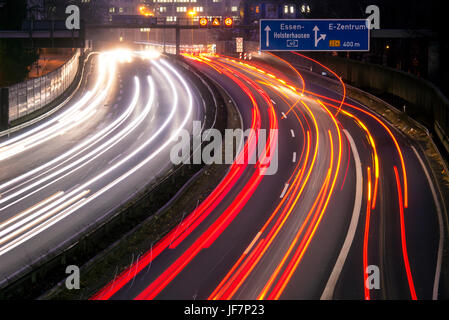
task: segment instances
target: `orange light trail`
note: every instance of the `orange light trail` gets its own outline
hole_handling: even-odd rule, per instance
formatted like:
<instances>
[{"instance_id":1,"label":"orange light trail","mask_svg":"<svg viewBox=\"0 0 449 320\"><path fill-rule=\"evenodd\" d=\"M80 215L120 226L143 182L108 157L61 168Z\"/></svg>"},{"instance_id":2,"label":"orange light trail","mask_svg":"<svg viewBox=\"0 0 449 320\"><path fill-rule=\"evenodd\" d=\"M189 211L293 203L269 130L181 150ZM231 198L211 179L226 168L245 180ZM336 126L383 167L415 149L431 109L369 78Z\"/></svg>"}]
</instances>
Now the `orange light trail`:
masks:
<instances>
[{"instance_id":1,"label":"orange light trail","mask_svg":"<svg viewBox=\"0 0 449 320\"><path fill-rule=\"evenodd\" d=\"M368 180L367 178L367 204L364 235L363 248L363 272L364 286L365 300L370 300L370 293L369 289L367 285L367 278L368 256L368 252L369 230L370 225L371 205L371 169L369 166L367 169Z\"/></svg>"},{"instance_id":2,"label":"orange light trail","mask_svg":"<svg viewBox=\"0 0 449 320\"><path fill-rule=\"evenodd\" d=\"M300 56L313 62L319 65L333 74L340 82L342 86L343 90L343 97L338 108L338 110L335 116L337 116L341 110L346 98L346 86L344 82L334 71L329 68L325 66L319 62L311 58L301 54L292 51L293 54Z\"/></svg>"},{"instance_id":3,"label":"orange light trail","mask_svg":"<svg viewBox=\"0 0 449 320\"><path fill-rule=\"evenodd\" d=\"M353 119L363 130L367 136L370 144L373 151L373 166L375 169L375 175L374 190L372 199L371 208L373 210L375 209L377 197L380 169L379 161L376 144L375 143L373 138L369 130L365 124L357 117L355 115L348 112L342 109L341 113ZM321 100L320 103L322 104Z\"/></svg>"},{"instance_id":4,"label":"orange light trail","mask_svg":"<svg viewBox=\"0 0 449 320\"><path fill-rule=\"evenodd\" d=\"M263 300L266 296L275 279L277 278L283 266L287 260L294 248L299 239L299 238L303 231L314 210L318 206L318 202L321 202L322 199L324 199L325 191L329 185L330 175L330 171L328 171L326 178L320 190L316 199L308 213L305 220L293 241L277 267L275 271L270 277L268 281L259 295L257 300Z\"/></svg>"},{"instance_id":5,"label":"orange light trail","mask_svg":"<svg viewBox=\"0 0 449 320\"><path fill-rule=\"evenodd\" d=\"M365 110L356 106L344 102L344 105L359 111L367 115L372 118L382 126L387 132L391 138L394 144L400 158L401 165L404 182L403 181L404 187L404 207L408 209L408 182L405 163L402 151L396 138L392 132L379 118ZM305 91L313 95L334 102L338 102L338 101L325 96L319 95L315 93ZM324 104L328 106L334 108L338 108L338 107L329 103Z\"/></svg>"},{"instance_id":6,"label":"orange light trail","mask_svg":"<svg viewBox=\"0 0 449 320\"><path fill-rule=\"evenodd\" d=\"M299 98L294 104L287 103L289 97L283 92L283 88L298 93L298 89L260 67L256 67L227 57L223 60L235 63L235 68L228 67L223 63L203 57L184 54L186 58L205 64L219 73L229 77L248 95L252 104L252 127L261 127L261 120L255 96L244 83L245 81L258 92L267 104L270 128L278 129L276 115L270 97L257 83L236 70L238 68L261 78L256 72L277 81L281 87L265 82L258 82L272 89L289 107L288 113L293 111L307 139L306 147L302 149L301 157L288 181L290 185L281 201L253 240L212 293L208 299L231 299L250 275L282 230L301 196L316 162L319 144L319 135L318 124L313 113L304 101ZM330 117L335 125L338 135L338 156L335 160L334 140L330 129L328 133L331 152L329 168L324 181L306 217L279 263L257 298L279 299L299 265L323 218L332 195L340 171L342 154L342 137L340 127L336 117L340 112L354 120L366 135L373 152L374 183L370 166L368 167L367 190L367 202L363 249L364 285L365 299L370 300L370 293L366 286L368 259L368 245L371 210L375 209L378 190L379 172L379 158L374 140L366 124L353 114L342 109L343 105L359 111L376 120L386 130L393 141L398 152L401 164L404 187L404 199L402 195L401 184L397 168L394 167L397 185L401 224L401 240L403 257L409 286L412 299L417 299L407 253L405 232L404 209L408 207L408 184L404 158L398 142L389 128L376 116L361 108L346 103L346 86L342 80L335 72L316 61L300 54L294 53L318 64L336 76L343 85L343 97L341 101L306 91L303 77L292 65L281 58L271 54L287 63L301 78L303 84L301 96L305 92L313 96L338 103L338 106L316 100ZM266 169L263 165L276 142L270 132L269 142L265 149L264 155L260 157L255 167L256 171L251 177L244 188L226 209L188 249L137 297L137 299L151 299L157 296L183 269L202 249L207 248L217 239L243 208L258 186L261 181L261 172ZM130 273L137 274L166 248L176 248L216 207L240 178L247 164L238 166L236 160L223 181L189 217L159 242L151 252L151 258L146 254L139 264L131 266L114 281L93 298L108 299L131 279ZM298 105L300 101L313 121L316 137L313 157L309 159L312 149L311 127ZM252 155L254 150L249 147L249 138L237 159L245 155L248 150ZM296 111L300 111L310 129L306 132ZM336 115L332 114L326 106L337 109ZM301 162L305 151L305 158L301 167ZM220 59L226 56L213 55ZM267 236L261 236L268 230ZM267 229L274 220L274 225ZM281 272L286 264L285 271Z\"/></svg>"},{"instance_id":7,"label":"orange light trail","mask_svg":"<svg viewBox=\"0 0 449 320\"><path fill-rule=\"evenodd\" d=\"M251 255L233 276L232 275L243 260L246 254L244 253L218 286L209 297L209 299L230 299L250 273L261 258L280 231L283 225L292 211L302 192L310 175L316 159L319 141L319 133L317 123L313 114L307 106L305 105L314 121L317 137L317 142L311 166L309 170L305 181L298 195L295 200L292 206L292 202L294 198L290 197L281 215L267 237L268 240L264 239L264 247L256 260ZM263 233L271 222L287 198L285 196L278 206L267 221L262 229L258 234ZM296 192L299 186L298 181L301 181L306 169L304 168L300 170L293 183L290 187L287 194L295 187ZM307 144L308 148L306 158L307 160L310 149L310 136L308 132ZM252 266L246 267L249 262L252 262ZM289 209L287 215L286 213L286 209ZM307 161L303 164L306 165ZM238 283L234 283L235 280Z\"/></svg>"},{"instance_id":8,"label":"orange light trail","mask_svg":"<svg viewBox=\"0 0 449 320\"><path fill-rule=\"evenodd\" d=\"M311 172L310 170L307 178L293 204L292 205L291 197L282 214L275 225L271 230L268 236L263 240L265 248L260 253L258 259L251 255L238 269L236 268L244 261L245 253L239 258L237 262L215 290L210 296L209 299L230 299L235 293L245 280L271 244L282 228L293 209L303 190ZM283 202L283 200L270 217L258 235L264 232L275 216ZM301 101L308 111L314 120L316 129L318 128L314 115L305 103ZM341 160L341 136L339 130L339 136L340 149L339 152L339 164ZM299 237L309 218L307 218L302 227L298 237ZM334 118L333 119L338 131L339 129L338 124ZM332 118L332 115L323 104L324 108ZM326 202L326 206L330 198L329 196ZM319 196L314 203L316 203L320 198ZM333 184L334 187L336 179L335 177ZM324 202L324 196L320 203ZM288 208L288 212L286 215L285 212ZM247 264L252 262L252 266ZM317 131L317 137L319 134L318 129ZM314 153L318 150L317 146ZM314 160L315 162L316 153L315 153ZM303 169L301 173L305 173ZM289 189L293 188L293 184ZM286 257L282 260L285 261ZM311 230L309 226L309 231Z\"/></svg>"},{"instance_id":9,"label":"orange light trail","mask_svg":"<svg viewBox=\"0 0 449 320\"><path fill-rule=\"evenodd\" d=\"M259 166L248 182L244 190L239 194L225 211L189 248L154 281L143 291L136 297L137 300L144 299L152 299L156 297L184 268L201 250L210 246L234 219L249 199L263 178L263 172L266 168ZM273 106L267 94L261 94L265 100L269 107L269 118L270 128L275 130L278 128L277 121ZM266 150L272 150L277 142L273 137L270 129L269 141L266 147ZM254 88L262 90L253 82ZM263 158L269 152L265 151ZM240 77L245 78L242 74L239 74ZM246 81L251 81L247 77ZM267 161L261 161L263 164Z\"/></svg>"},{"instance_id":10,"label":"orange light trail","mask_svg":"<svg viewBox=\"0 0 449 320\"><path fill-rule=\"evenodd\" d=\"M397 186L398 196L398 200L400 212L401 237L401 243L404 263L411 296L412 300L417 300L417 297L414 284L409 261L407 249L405 229L404 207L403 206L401 186L398 171L395 165L394 170Z\"/></svg>"},{"instance_id":11,"label":"orange light trail","mask_svg":"<svg viewBox=\"0 0 449 320\"><path fill-rule=\"evenodd\" d=\"M173 244L173 240L177 238L181 233L184 237L193 230L192 225L198 225L200 221L204 220L213 210L217 206L240 177L248 164L244 162L238 162L239 158L244 156L248 152L248 148L254 144L250 142L251 136L246 143L243 149L231 166L229 173L207 198L191 213L183 223L169 233L148 252L143 256L139 263L134 264L122 272L115 280L110 283L91 298L93 300L107 300L131 280L131 274L136 274L142 270L164 251L167 248ZM249 97L254 104L253 111L253 116L251 128L254 130L260 128L260 116L255 99L250 91L241 81L235 77L233 78ZM229 76L234 77L231 73ZM177 243L180 242L178 238Z\"/></svg>"},{"instance_id":12,"label":"orange light trail","mask_svg":"<svg viewBox=\"0 0 449 320\"><path fill-rule=\"evenodd\" d=\"M341 163L342 147L341 133L336 122L335 123L339 138L339 148L337 164L333 180L324 204L320 203L320 213L316 220L311 225L310 223L308 232L301 242L295 254L287 266L286 269L276 285L268 297L271 300L278 300L296 270L312 240L322 219L325 212L336 183ZM331 148L331 161L330 170L332 170L333 165L334 149L331 131L328 131Z\"/></svg>"},{"instance_id":13,"label":"orange light trail","mask_svg":"<svg viewBox=\"0 0 449 320\"><path fill-rule=\"evenodd\" d=\"M274 238L270 233L269 238L272 239L268 242L264 239L259 242L260 246L263 242L264 248L263 252L259 250L259 246L255 250L259 251L258 258L254 258L254 251L246 260L241 266L241 264L246 256L248 249L243 254L214 291L209 297L209 299L230 299L250 273L268 247ZM305 172L305 168L300 170L300 174L297 174L293 183L287 191L286 195L265 224L252 243L253 244L261 233L264 232L288 197L294 186L298 186L297 182L302 180L302 178ZM310 151L310 135L308 131L307 136L307 146L306 159L308 159ZM235 280L238 283L229 289L231 285ZM302 125L295 111L295 114L302 127ZM287 208L292 206L287 204ZM289 204L292 201L290 197ZM282 222L282 225L285 221L285 218ZM247 267L250 263L252 266ZM290 183L293 176L289 180ZM285 209L283 213L285 216ZM304 165L308 162L306 161ZM280 220L278 220L278 225ZM301 162L301 159L298 164ZM314 158L316 158L315 154ZM302 153L301 158L302 160Z\"/></svg>"}]
</instances>

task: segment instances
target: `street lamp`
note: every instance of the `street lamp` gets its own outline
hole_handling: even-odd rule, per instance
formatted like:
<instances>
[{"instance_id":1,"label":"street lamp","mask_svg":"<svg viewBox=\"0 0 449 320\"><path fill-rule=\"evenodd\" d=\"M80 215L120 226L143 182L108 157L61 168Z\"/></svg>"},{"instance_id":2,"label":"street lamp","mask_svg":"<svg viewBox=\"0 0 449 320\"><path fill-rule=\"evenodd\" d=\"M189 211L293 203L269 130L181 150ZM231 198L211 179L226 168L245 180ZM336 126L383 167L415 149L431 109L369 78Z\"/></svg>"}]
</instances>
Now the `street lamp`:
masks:
<instances>
[{"instance_id":1,"label":"street lamp","mask_svg":"<svg viewBox=\"0 0 449 320\"><path fill-rule=\"evenodd\" d=\"M191 18L192 26L194 25L194 19L197 14L198 13L194 10L192 10L188 12L188 14ZM192 53L193 51L194 34L194 31L192 27L192 31L191 35L192 34L191 41Z\"/></svg>"},{"instance_id":2,"label":"street lamp","mask_svg":"<svg viewBox=\"0 0 449 320\"><path fill-rule=\"evenodd\" d=\"M140 15L142 15L146 17L153 17L154 15L154 13L147 7L143 5L142 5L140 6L139 7L139 11ZM147 39L149 43L150 37L150 30L151 29L147 28Z\"/></svg>"},{"instance_id":3,"label":"street lamp","mask_svg":"<svg viewBox=\"0 0 449 320\"><path fill-rule=\"evenodd\" d=\"M152 16L150 17L154 16L154 14L150 9L145 6L140 6L139 9L139 13L144 16L148 17Z\"/></svg>"}]
</instances>

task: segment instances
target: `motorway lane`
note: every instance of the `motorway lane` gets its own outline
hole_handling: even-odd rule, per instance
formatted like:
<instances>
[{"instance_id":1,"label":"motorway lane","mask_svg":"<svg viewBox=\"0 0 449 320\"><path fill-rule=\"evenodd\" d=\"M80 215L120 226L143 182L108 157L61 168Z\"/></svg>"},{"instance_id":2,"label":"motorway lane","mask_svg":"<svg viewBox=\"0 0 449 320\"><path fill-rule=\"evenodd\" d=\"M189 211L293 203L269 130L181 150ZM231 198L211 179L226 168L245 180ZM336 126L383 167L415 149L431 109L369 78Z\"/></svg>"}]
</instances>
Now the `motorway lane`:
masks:
<instances>
[{"instance_id":1,"label":"motorway lane","mask_svg":"<svg viewBox=\"0 0 449 320\"><path fill-rule=\"evenodd\" d=\"M165 250L158 259L151 263L151 272L141 272L137 277L143 277L143 279L138 278L128 286L126 286L115 295L114 298L120 298L135 295L141 291L142 286L153 278L158 275L158 265L163 266L177 258L177 256L188 248L191 243L197 239L200 234L212 224L237 196L242 188L255 172L253 166L248 166L241 175L239 181L240 185L238 187L231 189L229 194L224 201L220 203L218 207L214 210L210 216L206 218L199 228L194 230L185 240L179 244L175 250ZM251 106L251 101L248 95L235 83L230 80L225 84L225 89L230 90L234 90L236 94L231 97L240 105L244 105L248 107L240 110L245 129L250 128L253 121L253 114ZM181 286L176 290L183 290L176 297L194 298L195 292L191 292L194 287L188 285L186 286ZM261 128L267 128L268 124L268 116L264 107L259 108L261 115ZM279 198L280 190L279 193L271 195L271 199ZM232 244L240 246L242 242L238 241ZM243 233L240 235L246 238L250 235ZM273 201L268 201L264 204L272 205ZM284 165L291 165L291 157L286 164ZM261 103L259 96L256 100ZM195 271L195 268L189 268ZM163 268L159 270L163 271Z\"/></svg>"},{"instance_id":2,"label":"motorway lane","mask_svg":"<svg viewBox=\"0 0 449 320\"><path fill-rule=\"evenodd\" d=\"M276 277L272 277L273 273L280 275L286 264L281 261L286 261L285 254L289 249L292 253L295 249L295 245L299 243L298 231L305 222L310 219L309 213L315 208L317 198L325 180L331 161L338 158L331 154L331 143L328 139L328 130L334 128L334 137L338 135L338 131L333 120L319 104L309 99L304 99L303 110L299 110L299 114L307 114L310 107L309 121L302 121L313 123L312 119L316 117L316 132L314 136L317 141L313 141L312 145L316 144L316 162L312 164L309 178L302 192L285 195L287 200L298 201L291 206L286 205L286 219L283 226L278 228L273 228L274 222L278 217L274 221L267 225L265 231L259 235L259 239L274 240L267 248L265 254L258 263L251 266L251 259L247 259L248 263L246 268L254 270L248 275L246 271L233 274L235 278L248 276L240 289L233 295L217 295L213 298L227 299L231 298L246 299L256 299L265 290L265 299L276 284ZM317 265L323 265L323 263L316 263L308 273L307 279L313 282L305 286L300 286L290 298L313 297L313 292L316 292L322 277L323 268L316 268ZM269 83L266 90L270 90L270 95L275 101L279 113L287 114L292 105L300 97L292 92L288 93L291 103L286 103L281 97L288 91L275 89ZM334 202L329 202L329 208L338 207L344 212L350 212L351 207L354 200L343 196L352 193L346 192ZM340 235L329 232L326 237L329 243L322 251L327 251L331 254L336 251L335 245L338 241ZM347 148L343 139L341 146L337 143L332 142L333 148L343 150ZM345 187L351 190L351 183L343 183L343 175L337 185ZM232 292L233 283L227 279L228 290ZM345 155L341 154L340 163L347 163ZM339 220L332 224L334 228L345 221ZM265 74L262 80L270 83L269 78ZM306 145L304 135L301 140L300 145ZM271 236L273 232L279 232L276 238ZM261 197L255 197L255 202L260 201ZM294 115L290 112L286 120ZM252 211L255 207L248 207L248 211ZM238 284L239 280L233 280L234 284ZM273 190L273 185L266 187ZM238 228L243 229L241 223ZM313 124L312 127L310 132L313 132ZM309 170L306 165L305 170ZM256 241L253 246L257 245Z\"/></svg>"},{"instance_id":3,"label":"motorway lane","mask_svg":"<svg viewBox=\"0 0 449 320\"><path fill-rule=\"evenodd\" d=\"M274 176L265 176L255 192L233 221L211 245L201 251L156 297L161 299L180 298L190 299L195 298L203 299L208 297L233 264L256 236L278 204L283 201L283 214L291 207L288 203L295 193L295 199L299 190L299 182L294 193L287 191L286 183L299 173L300 160L304 161L304 167L309 166L312 159L304 156L306 131L299 119L304 116L304 123L313 123L313 114L293 116L294 111L291 116L279 121L279 166L280 170ZM143 298L141 292L164 271L167 265L174 264L178 257L195 245L195 241L206 233L213 221L217 220L246 187L253 171L249 167L238 182L202 224L174 249L164 251L139 273L134 280L128 283L111 298L115 299L134 298ZM329 162L324 160L333 158L328 152L330 143L327 139L328 129L324 126L313 128L323 136L324 142L318 144L310 138L310 144L317 144L316 158L322 159L311 169L311 182L303 191L304 195L299 206L303 208L312 208L316 196L319 192L326 175ZM286 246L295 235L295 231L304 219L304 210L294 210L289 219L282 237L270 249L275 248L272 254L263 261L269 266L262 268L266 276L274 266L272 261L283 258L278 246ZM251 103L236 83L211 69L202 69L222 84L231 95L239 107L246 129L251 121L249 113ZM235 298L257 298L256 293L263 283L263 277L255 276L254 285L247 285ZM270 94L276 104L276 112L280 120L291 106L281 98ZM308 101L325 120L332 121L326 111L316 102ZM259 101L259 109L263 111L266 103ZM252 89L256 95L259 90ZM234 69L234 74L238 74L238 70Z\"/></svg>"},{"instance_id":4,"label":"motorway lane","mask_svg":"<svg viewBox=\"0 0 449 320\"><path fill-rule=\"evenodd\" d=\"M204 117L202 102L198 93L166 59L149 59L141 53L114 52L100 54L99 59L106 59L95 74L101 79L102 66L111 73L104 76L98 86L98 90L90 89L93 93L81 106L75 101L64 108L65 112L78 107L65 123L63 118L53 122L55 116L47 120L54 123L34 134L42 134L46 130L53 130L55 135L35 146L11 156L1 161L2 171L0 206L0 252L1 258L0 277L3 281L33 261L76 240L80 233L100 222L114 209L125 202L156 178L161 176L171 169L170 150L174 143L173 138L181 129L192 130L191 124L194 119L201 121ZM96 105L93 112L71 127L70 120L89 108L89 103ZM5 146L14 146L0 151L7 152L20 143L28 143L33 134L18 141L2 140ZM11 173L4 173L7 168L14 168Z\"/></svg>"},{"instance_id":5,"label":"motorway lane","mask_svg":"<svg viewBox=\"0 0 449 320\"><path fill-rule=\"evenodd\" d=\"M368 258L369 264L379 266L381 274L381 289L372 291L373 299L411 299L411 293L406 275L401 240L400 210L394 168L401 162L396 149L392 144L391 137L375 120L358 111L358 115L371 129L371 133L375 137L381 161L378 204L371 217L370 222L368 248ZM418 157L413 150L421 150L418 142L408 139L390 126L388 126L394 133L404 157L407 174L409 199L404 218L407 254L417 298L424 299L430 299L434 297L436 271L438 262L439 239L440 235L437 208L426 174L420 162L424 163L426 158L422 151L418 151ZM361 296L354 294L353 290L345 289L345 281L353 282L355 270L364 270L361 266L351 266L350 260L343 271L341 280L337 288L336 297L341 298L356 298ZM369 163L369 159L364 138L353 133L362 154L362 163ZM360 250L355 249L349 255L350 259L356 259L361 261ZM363 242L362 229L357 233L359 243ZM431 172L430 167L425 163L427 172ZM354 101L349 101L355 105L362 107ZM351 124L346 122L345 126L350 128ZM363 287L363 283L359 283L358 288ZM344 280L346 276L353 280ZM357 132L355 127L351 132Z\"/></svg>"},{"instance_id":6,"label":"motorway lane","mask_svg":"<svg viewBox=\"0 0 449 320\"><path fill-rule=\"evenodd\" d=\"M267 65L265 71L227 59L204 59L203 70L225 87L237 103L244 119L245 129L249 124L250 102L242 97L242 89L229 81L229 75L217 74L214 67L218 61L232 67L234 75L245 80L255 93L261 93L238 73L242 71L268 91L279 117L279 152L280 170L277 175L264 177L257 189L234 220L215 241L196 251L195 255L179 268L171 269L190 250L198 245L198 240L223 213L246 187L250 173L246 173L214 210L212 214L175 248L159 251L154 256L144 256L140 265L135 265L125 272L136 271L137 277L127 284L128 279L121 278L113 284L121 288L114 296L109 286L95 298L123 299L128 298L191 299L220 298L254 299L258 298L319 299L325 289L329 289L328 281L348 235L352 234L341 268L334 280L336 285L327 298L374 298L411 298L415 290L419 298L432 299L438 248L438 219L428 182L416 154L410 152L412 143L380 119L376 120L369 109L349 99L360 111L346 104L338 119L340 127L325 108L339 107L340 94L306 81L306 90L315 93L302 98L304 104L297 102L302 89L294 77L288 78ZM306 156L304 169L311 168L310 177L299 197L297 193L285 193L284 184L300 173L292 162L292 153L303 154L308 144L315 145L317 163L310 164ZM364 267L374 264L381 269L381 290L364 291ZM288 206L262 229L279 200L279 193L287 199L298 197L298 202ZM409 206L402 227L395 172L396 165L402 205L407 191L412 195L407 200ZM317 119L315 135L309 140L300 128L311 125L313 118ZM403 154L408 180L403 182L401 159L392 136L398 140L399 149ZM285 212L290 212L280 228L274 228L274 221ZM176 275L162 282L163 274L174 270ZM326 141L326 134L340 136L339 140ZM320 207L312 216L309 209ZM406 266L413 270L407 278ZM325 104L315 100L317 93ZM285 81L298 88L291 90ZM217 70L223 70L224 64L219 64ZM261 110L267 101L260 101ZM366 237L367 220L370 227ZM294 114L298 114L298 121L294 121ZM293 104L298 107L288 112ZM298 133L293 137L291 130ZM267 246L267 240L274 240ZM338 99L333 101L325 97Z\"/></svg>"},{"instance_id":7,"label":"motorway lane","mask_svg":"<svg viewBox=\"0 0 449 320\"><path fill-rule=\"evenodd\" d=\"M381 290L371 290L373 298L384 299L408 299L412 297L410 282L415 288L417 298L426 299L435 298L439 288L434 282L439 275L436 271L438 263L438 255L440 235L439 229L438 214L436 207L439 203L439 198L434 199L425 170L431 172L425 160L425 156L419 151L416 155L415 150L421 150L419 142L411 141L387 123L382 121L392 132L398 141L399 148L403 154L407 174L409 199L408 208L405 208L403 234L406 241L406 250L404 250L401 241L400 208L398 204L398 193L393 167L397 166L400 172L400 157L390 135L380 123L361 110L367 111L372 114L366 107L350 98L346 101L362 109L358 110L351 107L347 108L365 123L369 129L376 143L380 160L380 174L378 205L371 215L368 242L368 264L379 266L381 274ZM363 250L360 246L363 242L364 224L359 224L355 240L336 290L334 298L359 299L363 296L363 269L362 260ZM354 125L354 121L348 121L347 117L341 118L343 126L351 132L360 151L362 163L367 165L372 161L366 138L359 129ZM313 84L305 72L303 75L309 85L309 90L318 94L340 100L340 94ZM407 280L404 258L404 251L408 256L410 268L411 281ZM421 165L421 160L426 168ZM339 104L334 102L335 107ZM367 206L363 203L362 208Z\"/></svg>"}]
</instances>

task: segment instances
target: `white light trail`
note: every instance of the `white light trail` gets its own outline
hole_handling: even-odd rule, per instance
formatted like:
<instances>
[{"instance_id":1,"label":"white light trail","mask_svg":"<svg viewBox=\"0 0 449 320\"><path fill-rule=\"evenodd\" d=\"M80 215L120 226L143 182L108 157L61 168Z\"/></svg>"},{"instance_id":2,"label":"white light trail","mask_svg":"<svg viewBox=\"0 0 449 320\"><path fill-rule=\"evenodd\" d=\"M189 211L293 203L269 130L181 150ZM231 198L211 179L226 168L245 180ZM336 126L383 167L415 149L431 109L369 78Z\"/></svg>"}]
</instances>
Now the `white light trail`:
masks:
<instances>
[{"instance_id":1,"label":"white light trail","mask_svg":"<svg viewBox=\"0 0 449 320\"><path fill-rule=\"evenodd\" d=\"M148 156L140 163L87 198L80 199L77 195L84 191L89 190L89 186L110 174L124 164L141 152L153 142L156 137L162 133L172 120L178 108L179 98L173 81L170 74L157 62L153 62L159 71L166 77L173 92L173 106L169 116L164 123L154 135L138 148L115 164L111 166L100 174L78 187L74 190L56 201L52 204L45 207L34 213L32 218L28 218L25 223L11 225L9 230L13 230L20 227L21 232L29 230L20 237L0 248L0 255L2 255L35 236L97 198L125 179L136 172L147 164L166 148L186 125L191 116L193 107L193 99L191 91L187 84L177 71L166 62L162 60L162 64L171 71L182 84L188 95L189 100L187 113L182 123L174 133L156 150ZM36 221L32 220L44 212L48 213L41 215L39 221L43 223L36 227ZM61 212L61 206L64 201L69 201L69 206L65 206ZM148 81L151 88L153 88L152 79L148 76ZM10 240L2 236L0 243ZM77 197L78 202L73 201L73 196ZM152 104L151 98L147 104ZM154 89L150 89L154 94ZM0 235L4 235L3 230Z\"/></svg>"}]
</instances>

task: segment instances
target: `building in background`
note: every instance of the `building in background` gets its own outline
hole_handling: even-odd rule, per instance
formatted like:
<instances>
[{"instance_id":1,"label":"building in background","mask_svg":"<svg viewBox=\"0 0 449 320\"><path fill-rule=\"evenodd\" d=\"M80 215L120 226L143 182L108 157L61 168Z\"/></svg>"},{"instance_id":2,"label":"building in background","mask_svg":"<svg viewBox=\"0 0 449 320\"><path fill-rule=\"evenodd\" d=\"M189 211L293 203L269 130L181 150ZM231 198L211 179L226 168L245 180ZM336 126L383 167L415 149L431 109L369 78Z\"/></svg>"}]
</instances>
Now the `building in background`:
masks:
<instances>
[{"instance_id":1,"label":"building in background","mask_svg":"<svg viewBox=\"0 0 449 320\"><path fill-rule=\"evenodd\" d=\"M95 24L104 24L108 22L109 16L108 14L109 0L27 0L30 2L39 1L43 2L44 12L44 19L64 20L67 16L65 12L66 8L71 5L75 5L80 8L80 12L81 20L83 20L86 25Z\"/></svg>"},{"instance_id":2,"label":"building in background","mask_svg":"<svg viewBox=\"0 0 449 320\"><path fill-rule=\"evenodd\" d=\"M242 4L246 1L236 0L145 0L138 4L139 9L143 6L142 10L137 10L141 14L145 13L157 18L159 23L189 25L198 25L201 18L206 18L210 21L217 18L222 24L227 17L233 18L235 26L241 22ZM210 29L206 30L181 30L181 45L201 45L205 46L209 44L214 43L223 36L227 32L221 29ZM140 40L155 43L165 43L173 45L175 42L175 37L174 30L151 30L146 28L141 30ZM110 12L117 12L120 8L116 5L110 8Z\"/></svg>"},{"instance_id":3,"label":"building in background","mask_svg":"<svg viewBox=\"0 0 449 320\"><path fill-rule=\"evenodd\" d=\"M242 2L242 19L244 24L247 25L257 24L260 19L285 19L308 18L312 13L314 5L314 1L287 1L265 0L247 0Z\"/></svg>"},{"instance_id":4,"label":"building in background","mask_svg":"<svg viewBox=\"0 0 449 320\"><path fill-rule=\"evenodd\" d=\"M144 1L140 0L111 0L109 1L108 2L108 12L110 21L112 20L112 16L117 15L139 15L140 13L139 8L143 5Z\"/></svg>"},{"instance_id":5,"label":"building in background","mask_svg":"<svg viewBox=\"0 0 449 320\"><path fill-rule=\"evenodd\" d=\"M27 3L27 19L32 20L43 20L46 18L45 5L45 0L28 0Z\"/></svg>"},{"instance_id":6,"label":"building in background","mask_svg":"<svg viewBox=\"0 0 449 320\"><path fill-rule=\"evenodd\" d=\"M314 11L316 0L295 1L263 0L247 0L242 1L241 12L241 20L243 25L258 25L260 19L299 19L310 18ZM258 30L247 30L242 36L247 40L258 41L259 34Z\"/></svg>"},{"instance_id":7,"label":"building in background","mask_svg":"<svg viewBox=\"0 0 449 320\"><path fill-rule=\"evenodd\" d=\"M188 22L198 23L199 19L204 18L211 20L215 18L222 20L228 17L232 17L237 24L240 20L240 13L241 11L240 4L246 1L236 0L146 0L145 3L148 8L153 11L156 17L165 19L166 23L176 23L174 22L184 23Z\"/></svg>"}]
</instances>

